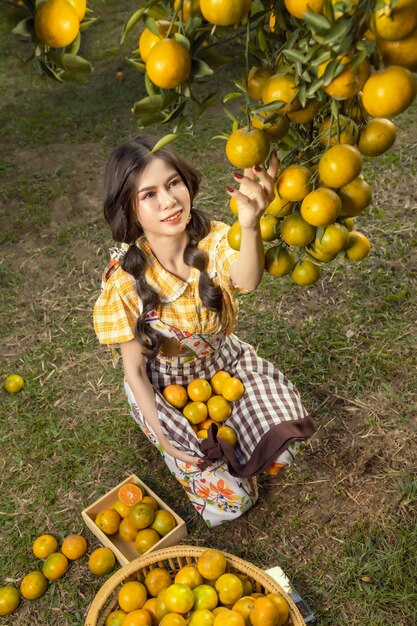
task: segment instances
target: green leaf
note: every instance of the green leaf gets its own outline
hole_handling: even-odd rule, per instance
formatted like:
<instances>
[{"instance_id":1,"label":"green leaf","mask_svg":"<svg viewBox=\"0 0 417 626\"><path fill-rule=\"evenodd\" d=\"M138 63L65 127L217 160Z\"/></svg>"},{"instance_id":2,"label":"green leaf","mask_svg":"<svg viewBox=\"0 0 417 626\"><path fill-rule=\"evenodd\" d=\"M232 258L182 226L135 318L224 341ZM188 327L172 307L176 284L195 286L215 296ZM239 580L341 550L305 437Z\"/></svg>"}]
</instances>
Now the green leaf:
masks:
<instances>
[{"instance_id":1,"label":"green leaf","mask_svg":"<svg viewBox=\"0 0 417 626\"><path fill-rule=\"evenodd\" d=\"M219 95L218 92L213 92L208 96L201 102L199 104L199 112L202 113L218 100Z\"/></svg>"},{"instance_id":2,"label":"green leaf","mask_svg":"<svg viewBox=\"0 0 417 626\"><path fill-rule=\"evenodd\" d=\"M32 38L34 34L34 20L31 16L22 20L13 28L12 33L15 35L26 38Z\"/></svg>"},{"instance_id":3,"label":"green leaf","mask_svg":"<svg viewBox=\"0 0 417 626\"><path fill-rule=\"evenodd\" d=\"M267 49L267 43L264 32L262 27L259 27L256 34L259 45L260 50L263 52Z\"/></svg>"},{"instance_id":4,"label":"green leaf","mask_svg":"<svg viewBox=\"0 0 417 626\"><path fill-rule=\"evenodd\" d=\"M77 36L73 42L68 46L65 49L68 54L72 54L74 55L78 54L80 48L81 40L81 36L78 32Z\"/></svg>"},{"instance_id":5,"label":"green leaf","mask_svg":"<svg viewBox=\"0 0 417 626\"><path fill-rule=\"evenodd\" d=\"M99 18L95 17L87 17L89 18L84 18L84 19L80 24L80 31L84 31L86 30L96 22Z\"/></svg>"},{"instance_id":6,"label":"green leaf","mask_svg":"<svg viewBox=\"0 0 417 626\"><path fill-rule=\"evenodd\" d=\"M162 123L163 117L162 112L161 114L160 112L155 114L142 116L139 118L140 124L142 127L146 127L151 125L158 124ZM134 113L133 109L132 108L132 113Z\"/></svg>"},{"instance_id":7,"label":"green leaf","mask_svg":"<svg viewBox=\"0 0 417 626\"><path fill-rule=\"evenodd\" d=\"M314 12L308 9L303 15L304 20L312 30L313 34L317 32L330 29L331 25L329 21L324 16Z\"/></svg>"},{"instance_id":8,"label":"green leaf","mask_svg":"<svg viewBox=\"0 0 417 626\"><path fill-rule=\"evenodd\" d=\"M305 107L307 98L306 97L306 85L304 84L302 84L299 89L297 94L300 101L302 107Z\"/></svg>"},{"instance_id":9,"label":"green leaf","mask_svg":"<svg viewBox=\"0 0 417 626\"><path fill-rule=\"evenodd\" d=\"M307 60L301 52L297 50L293 49L285 49L283 50L283 54L288 60L293 61L301 63L305 63L308 61Z\"/></svg>"},{"instance_id":10,"label":"green leaf","mask_svg":"<svg viewBox=\"0 0 417 626\"><path fill-rule=\"evenodd\" d=\"M200 59L194 58L192 60L192 73L193 77L197 78L201 78L213 75L213 71L208 64Z\"/></svg>"},{"instance_id":11,"label":"green leaf","mask_svg":"<svg viewBox=\"0 0 417 626\"><path fill-rule=\"evenodd\" d=\"M151 151L153 153L154 153L165 146L175 141L179 138L179 134L170 133L161 138L155 145Z\"/></svg>"},{"instance_id":12,"label":"green leaf","mask_svg":"<svg viewBox=\"0 0 417 626\"><path fill-rule=\"evenodd\" d=\"M145 86L145 88L149 96L152 96L156 94L157 92L155 87L151 81L146 73L145 74L144 80Z\"/></svg>"},{"instance_id":13,"label":"green leaf","mask_svg":"<svg viewBox=\"0 0 417 626\"><path fill-rule=\"evenodd\" d=\"M141 8L136 11L128 18L123 27L120 43L123 44L126 37L142 17L144 13L145 9Z\"/></svg>"},{"instance_id":14,"label":"green leaf","mask_svg":"<svg viewBox=\"0 0 417 626\"><path fill-rule=\"evenodd\" d=\"M366 59L368 55L366 51L362 50L354 56L350 64L350 69L354 69L359 65Z\"/></svg>"},{"instance_id":15,"label":"green leaf","mask_svg":"<svg viewBox=\"0 0 417 626\"><path fill-rule=\"evenodd\" d=\"M239 128L239 122L237 118L232 111L230 111L223 103L223 109L225 113L232 121L233 123L237 122Z\"/></svg>"},{"instance_id":16,"label":"green leaf","mask_svg":"<svg viewBox=\"0 0 417 626\"><path fill-rule=\"evenodd\" d=\"M329 50L323 50L317 57L311 61L312 66L317 66L327 61L331 58L331 51Z\"/></svg>"},{"instance_id":17,"label":"green leaf","mask_svg":"<svg viewBox=\"0 0 417 626\"><path fill-rule=\"evenodd\" d=\"M182 44L188 50L190 50L190 42L188 38L183 35L179 33L175 33L174 36L174 38L177 42Z\"/></svg>"},{"instance_id":18,"label":"green leaf","mask_svg":"<svg viewBox=\"0 0 417 626\"><path fill-rule=\"evenodd\" d=\"M323 76L318 79L317 79L307 88L306 93L307 98L310 98L323 86L324 78Z\"/></svg>"},{"instance_id":19,"label":"green leaf","mask_svg":"<svg viewBox=\"0 0 417 626\"><path fill-rule=\"evenodd\" d=\"M84 74L93 72L93 67L91 63L87 60L80 56L74 54L70 54L64 53L62 56L62 60L64 68L67 72L77 74Z\"/></svg>"},{"instance_id":20,"label":"green leaf","mask_svg":"<svg viewBox=\"0 0 417 626\"><path fill-rule=\"evenodd\" d=\"M132 58L126 58L126 60L130 63L137 69L142 72L145 72L146 66L143 62L137 61L136 59Z\"/></svg>"},{"instance_id":21,"label":"green leaf","mask_svg":"<svg viewBox=\"0 0 417 626\"><path fill-rule=\"evenodd\" d=\"M322 43L327 45L333 43L346 37L351 30L353 26L353 22L351 18L343 19L345 18L340 18L329 30L326 35L322 36L321 41Z\"/></svg>"},{"instance_id":22,"label":"green leaf","mask_svg":"<svg viewBox=\"0 0 417 626\"><path fill-rule=\"evenodd\" d=\"M168 121L172 121L180 117L187 103L186 102L182 102L182 103L171 111L166 114L162 122L163 123L167 123Z\"/></svg>"},{"instance_id":23,"label":"green leaf","mask_svg":"<svg viewBox=\"0 0 417 626\"><path fill-rule=\"evenodd\" d=\"M147 113L152 113L159 112L163 108L164 104L164 97L160 94L156 94L151 96L148 96L134 103L132 107L132 114L139 115Z\"/></svg>"},{"instance_id":24,"label":"green leaf","mask_svg":"<svg viewBox=\"0 0 417 626\"><path fill-rule=\"evenodd\" d=\"M48 77L53 79L59 82L63 82L63 80L61 77L61 72L55 70L50 67L50 65L43 61L44 60L39 59L39 64L41 68L43 73Z\"/></svg>"},{"instance_id":25,"label":"green leaf","mask_svg":"<svg viewBox=\"0 0 417 626\"><path fill-rule=\"evenodd\" d=\"M153 17L148 14L147 13L144 19L145 27L149 29L153 34L158 35L159 35L159 33L158 26L156 21Z\"/></svg>"},{"instance_id":26,"label":"green leaf","mask_svg":"<svg viewBox=\"0 0 417 626\"><path fill-rule=\"evenodd\" d=\"M223 103L226 103L230 101L231 100L242 97L243 96L242 92L230 92L226 94L223 99Z\"/></svg>"}]
</instances>

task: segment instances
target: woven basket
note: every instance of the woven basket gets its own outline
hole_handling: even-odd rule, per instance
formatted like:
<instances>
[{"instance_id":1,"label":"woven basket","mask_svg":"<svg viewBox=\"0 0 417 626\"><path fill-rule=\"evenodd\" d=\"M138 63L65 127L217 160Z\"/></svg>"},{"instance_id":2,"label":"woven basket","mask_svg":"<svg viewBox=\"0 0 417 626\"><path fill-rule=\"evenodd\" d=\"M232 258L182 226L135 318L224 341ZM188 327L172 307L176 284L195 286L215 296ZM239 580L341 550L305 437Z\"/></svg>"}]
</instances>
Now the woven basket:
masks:
<instances>
[{"instance_id":1,"label":"woven basket","mask_svg":"<svg viewBox=\"0 0 417 626\"><path fill-rule=\"evenodd\" d=\"M139 580L143 582L147 573L156 566L166 568L174 576L182 567L195 561L208 548L202 547L182 545L155 551L145 556L135 559L117 571L105 582L96 595L89 609L84 626L103 626L108 615L115 607L117 603L117 587L128 580ZM223 552L227 560L229 572L246 575L252 584L253 590L262 593L280 593L288 602L293 626L304 626L305 622L295 604L281 586L267 573L248 562L233 555Z\"/></svg>"}]
</instances>

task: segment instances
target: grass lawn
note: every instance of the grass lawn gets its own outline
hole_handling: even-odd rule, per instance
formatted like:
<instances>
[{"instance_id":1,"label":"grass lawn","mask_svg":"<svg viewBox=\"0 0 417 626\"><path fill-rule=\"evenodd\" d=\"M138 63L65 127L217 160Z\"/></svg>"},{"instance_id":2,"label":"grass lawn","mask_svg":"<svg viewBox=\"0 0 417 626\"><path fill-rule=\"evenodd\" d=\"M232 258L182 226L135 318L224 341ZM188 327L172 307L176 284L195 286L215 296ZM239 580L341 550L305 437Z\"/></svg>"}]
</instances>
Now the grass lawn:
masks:
<instances>
[{"instance_id":1,"label":"grass lawn","mask_svg":"<svg viewBox=\"0 0 417 626\"><path fill-rule=\"evenodd\" d=\"M294 467L278 478L260 477L260 502L238 521L209 531L153 448L129 416L122 389L122 368L112 369L109 353L98 345L92 326L92 310L112 240L101 210L102 169L109 150L121 139L139 131L129 107L144 95L142 76L124 60L136 43L132 35L121 50L118 45L122 24L137 3L112 0L91 3L101 18L85 38L85 55L93 61L96 70L85 85L40 85L16 59L22 48L1 24L0 243L1 381L11 372L23 375L26 388L14 397L0 390L0 584L18 584L25 573L39 566L30 550L35 537L48 531L59 538L80 531L89 539L89 552L100 544L82 523L81 510L131 473L136 473L186 520L189 534L186 543L224 549L265 568L281 564L324 626L415 626L417 622L416 560L417 546L416 325L417 106L398 117L398 141L384 157L366 160L365 177L374 187L372 206L356 222L374 243L369 257L359 264L331 264L313 289L296 288L288 279L264 278L257 292L242 297L238 335L256 346L260 355L272 360L297 386L319 429ZM88 606L104 581L90 574L84 557L37 602L24 602L11 618L0 618L0 625L81 626ZM183 137L176 146L204 172L203 188L196 204L214 217L231 222L224 186L230 184L232 169L226 160L222 143L211 138L229 125L219 109L203 117L194 136ZM232 70L227 66L219 77L219 89Z\"/></svg>"}]
</instances>

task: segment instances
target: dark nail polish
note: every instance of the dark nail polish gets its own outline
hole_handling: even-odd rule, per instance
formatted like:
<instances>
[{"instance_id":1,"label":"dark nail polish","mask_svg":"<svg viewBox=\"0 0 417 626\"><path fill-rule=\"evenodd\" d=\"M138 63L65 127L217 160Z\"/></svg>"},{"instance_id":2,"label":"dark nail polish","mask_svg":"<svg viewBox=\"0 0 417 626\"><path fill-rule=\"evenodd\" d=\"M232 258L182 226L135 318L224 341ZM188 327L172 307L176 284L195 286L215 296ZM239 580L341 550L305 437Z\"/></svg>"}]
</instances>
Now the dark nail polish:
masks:
<instances>
[{"instance_id":1,"label":"dark nail polish","mask_svg":"<svg viewBox=\"0 0 417 626\"><path fill-rule=\"evenodd\" d=\"M228 186L226 188L229 193L233 193L235 190L235 189Z\"/></svg>"},{"instance_id":2,"label":"dark nail polish","mask_svg":"<svg viewBox=\"0 0 417 626\"><path fill-rule=\"evenodd\" d=\"M261 169L257 164L256 166L255 164L254 169L256 172L260 172L261 170Z\"/></svg>"},{"instance_id":3,"label":"dark nail polish","mask_svg":"<svg viewBox=\"0 0 417 626\"><path fill-rule=\"evenodd\" d=\"M243 179L243 175L239 173L236 172L232 175L236 178L239 179Z\"/></svg>"}]
</instances>

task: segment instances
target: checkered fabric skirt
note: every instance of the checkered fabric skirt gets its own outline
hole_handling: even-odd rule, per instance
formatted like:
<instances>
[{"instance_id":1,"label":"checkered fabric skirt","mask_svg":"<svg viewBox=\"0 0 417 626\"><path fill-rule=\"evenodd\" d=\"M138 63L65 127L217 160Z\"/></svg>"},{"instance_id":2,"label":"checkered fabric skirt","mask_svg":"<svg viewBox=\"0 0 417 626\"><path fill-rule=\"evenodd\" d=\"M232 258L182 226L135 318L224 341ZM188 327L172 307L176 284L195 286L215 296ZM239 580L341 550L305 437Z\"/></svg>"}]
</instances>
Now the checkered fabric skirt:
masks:
<instances>
[{"instance_id":1,"label":"checkered fabric skirt","mask_svg":"<svg viewBox=\"0 0 417 626\"><path fill-rule=\"evenodd\" d=\"M282 460L286 451L289 463L299 443L312 435L314 431L314 425L302 404L298 392L292 383L268 361L257 356L255 349L250 345L240 340L234 335L227 335L219 349L202 358L183 363L178 359L173 362L156 358L148 363L148 375L156 391L156 404L159 418L164 433L174 446L204 459L207 467L213 462L223 460L227 465L231 475L242 477L256 476L267 469L278 458ZM161 393L164 387L170 384L188 385L195 378L209 379L220 370L224 370L241 380L246 391L238 401L232 403L232 413L226 423L236 431L238 442L237 448L216 439L217 428L215 424L210 427L208 440L198 439L193 429L182 413L167 403ZM136 414L136 419L142 427L143 416Z\"/></svg>"}]
</instances>

